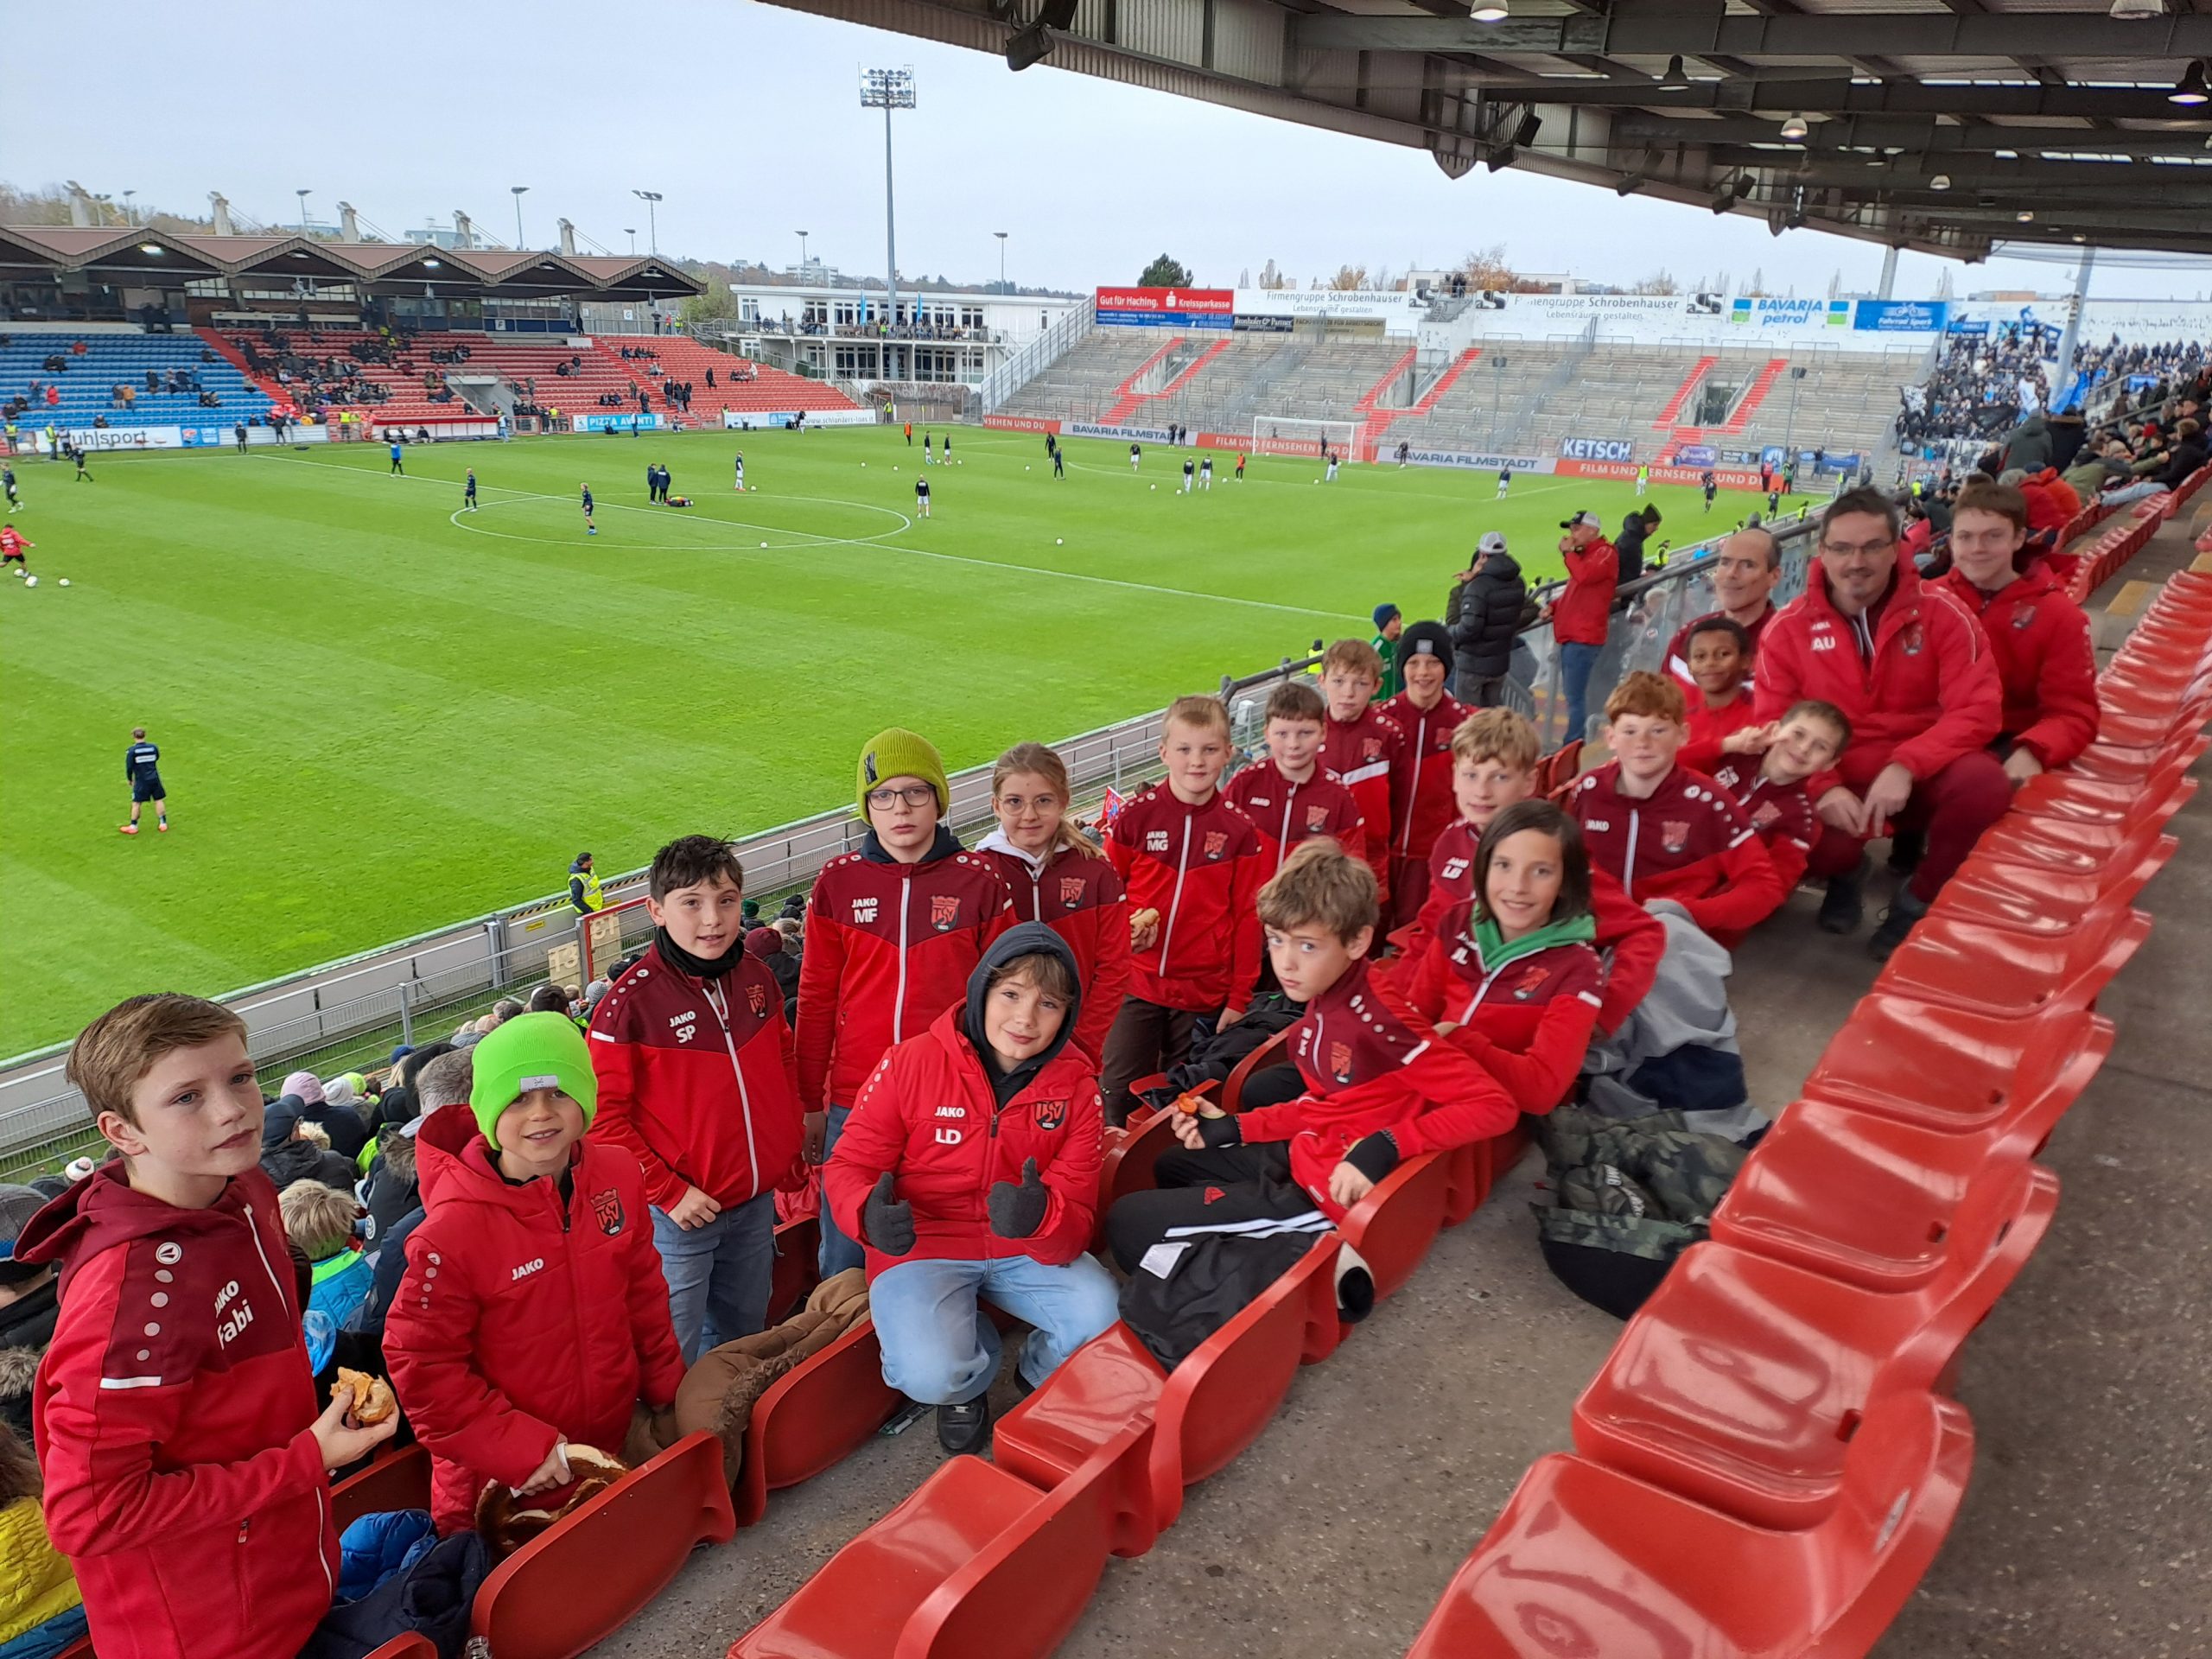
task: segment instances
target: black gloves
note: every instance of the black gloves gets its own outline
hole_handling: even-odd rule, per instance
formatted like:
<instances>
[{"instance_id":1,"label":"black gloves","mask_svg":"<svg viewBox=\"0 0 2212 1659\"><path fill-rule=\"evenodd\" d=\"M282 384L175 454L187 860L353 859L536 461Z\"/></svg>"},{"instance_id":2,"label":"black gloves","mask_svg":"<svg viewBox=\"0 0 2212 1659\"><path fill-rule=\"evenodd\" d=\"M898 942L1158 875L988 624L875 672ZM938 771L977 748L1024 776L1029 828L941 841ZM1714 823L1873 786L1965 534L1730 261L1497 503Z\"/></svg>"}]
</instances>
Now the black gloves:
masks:
<instances>
[{"instance_id":1,"label":"black gloves","mask_svg":"<svg viewBox=\"0 0 2212 1659\"><path fill-rule=\"evenodd\" d=\"M1370 1180L1380 1182L1398 1166L1401 1156L1396 1142L1388 1130L1374 1133L1357 1142L1344 1154L1344 1160Z\"/></svg>"},{"instance_id":2,"label":"black gloves","mask_svg":"<svg viewBox=\"0 0 2212 1659\"><path fill-rule=\"evenodd\" d=\"M916 1236L911 1203L893 1198L893 1175L887 1171L882 1174L864 1205L861 1219L868 1243L882 1254L901 1257L915 1249Z\"/></svg>"},{"instance_id":3,"label":"black gloves","mask_svg":"<svg viewBox=\"0 0 2212 1659\"><path fill-rule=\"evenodd\" d=\"M1008 1239L1027 1238L1034 1234L1044 1220L1050 1194L1039 1179L1037 1161L1033 1158L1025 1160L1020 1184L1002 1181L993 1185L988 1195L987 1205L992 1231L998 1236Z\"/></svg>"},{"instance_id":4,"label":"black gloves","mask_svg":"<svg viewBox=\"0 0 2212 1659\"><path fill-rule=\"evenodd\" d=\"M1240 1119L1233 1114L1215 1117L1199 1116L1198 1124L1203 1144L1208 1149L1233 1147L1243 1144Z\"/></svg>"}]
</instances>

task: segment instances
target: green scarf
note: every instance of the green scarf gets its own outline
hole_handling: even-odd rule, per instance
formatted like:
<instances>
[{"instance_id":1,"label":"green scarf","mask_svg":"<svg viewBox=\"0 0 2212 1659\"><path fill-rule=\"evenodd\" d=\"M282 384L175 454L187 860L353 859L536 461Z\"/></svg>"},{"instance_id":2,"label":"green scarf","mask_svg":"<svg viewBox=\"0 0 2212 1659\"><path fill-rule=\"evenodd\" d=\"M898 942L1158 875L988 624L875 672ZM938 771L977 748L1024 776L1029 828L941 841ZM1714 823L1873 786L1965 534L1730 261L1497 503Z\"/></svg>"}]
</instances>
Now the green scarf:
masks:
<instances>
[{"instance_id":1,"label":"green scarf","mask_svg":"<svg viewBox=\"0 0 2212 1659\"><path fill-rule=\"evenodd\" d=\"M1549 923L1508 944L1496 921L1485 914L1475 922L1473 936L1485 974L1496 972L1513 961L1558 945L1593 943L1595 937L1594 918L1587 913L1567 921Z\"/></svg>"}]
</instances>

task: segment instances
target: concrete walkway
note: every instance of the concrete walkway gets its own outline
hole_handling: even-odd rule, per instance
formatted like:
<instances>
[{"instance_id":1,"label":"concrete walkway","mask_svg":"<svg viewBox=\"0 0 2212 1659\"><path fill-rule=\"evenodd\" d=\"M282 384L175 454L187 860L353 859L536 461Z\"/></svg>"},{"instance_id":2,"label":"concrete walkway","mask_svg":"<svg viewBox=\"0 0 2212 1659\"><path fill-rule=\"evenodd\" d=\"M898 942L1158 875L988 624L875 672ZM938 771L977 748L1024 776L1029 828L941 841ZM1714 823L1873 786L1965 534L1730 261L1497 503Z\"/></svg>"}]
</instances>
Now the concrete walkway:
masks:
<instances>
[{"instance_id":1,"label":"concrete walkway","mask_svg":"<svg viewBox=\"0 0 2212 1659\"><path fill-rule=\"evenodd\" d=\"M2171 825L2184 848L2142 899L2158 925L2101 1006L2120 1027L2115 1056L2055 1135L2044 1159L2064 1185L2053 1231L1967 1351L1960 1395L1977 1425L1977 1467L1963 1513L1933 1572L1878 1651L1883 1659L2182 1659L2212 1655L2212 804L2201 796ZM1620 1326L1567 1294L1541 1264L1525 1201L1542 1167L1532 1156L1468 1224L1443 1236L1413 1281L1325 1363L1301 1372L1279 1418L1243 1457L1190 1493L1180 1520L1143 1559L1112 1562L1083 1623L1060 1650L1069 1659L1389 1659L1404 1652L1448 1580L1535 1457L1568 1447L1570 1404L1610 1350ZM878 1440L814 1483L773 1497L766 1522L697 1557L651 1610L594 1653L613 1659L709 1659L794 1590L844 1543L924 1479L942 1457L926 1419L900 1438ZM1773 1112L1783 1108L1876 970L1858 940L1835 940L1813 929L1814 895L1803 892L1738 955L1732 988L1754 1098ZM2114 583L2161 577L2189 561L2183 529L2171 525ZM2101 620L2101 643L2109 651L2131 619ZM1870 918L1887 899L1884 874L1870 893Z\"/></svg>"}]
</instances>

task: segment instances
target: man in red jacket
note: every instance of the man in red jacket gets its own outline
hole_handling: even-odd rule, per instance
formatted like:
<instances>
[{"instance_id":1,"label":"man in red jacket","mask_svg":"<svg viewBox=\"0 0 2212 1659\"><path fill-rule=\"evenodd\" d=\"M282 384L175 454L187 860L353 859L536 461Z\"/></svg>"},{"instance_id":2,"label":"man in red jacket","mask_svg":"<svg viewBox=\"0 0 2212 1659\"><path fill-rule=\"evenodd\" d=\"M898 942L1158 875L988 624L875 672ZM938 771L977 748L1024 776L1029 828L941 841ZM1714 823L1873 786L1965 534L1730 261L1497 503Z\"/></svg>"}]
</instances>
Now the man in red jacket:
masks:
<instances>
[{"instance_id":1,"label":"man in red jacket","mask_svg":"<svg viewBox=\"0 0 2212 1659\"><path fill-rule=\"evenodd\" d=\"M1780 575L1782 560L1779 546L1772 534L1762 527L1752 526L1736 531L1723 541L1706 570L1719 609L1686 623L1668 645L1665 669L1692 695L1700 690L1688 668L1689 636L1700 623L1723 616L1742 626L1751 643L1751 653L1745 660L1743 683L1748 687L1757 685L1757 648L1765 628L1779 612L1771 597Z\"/></svg>"},{"instance_id":2,"label":"man in red jacket","mask_svg":"<svg viewBox=\"0 0 2212 1659\"><path fill-rule=\"evenodd\" d=\"M346 1426L351 1392L340 1389L320 1416L301 1329L306 1274L290 1262L273 1184L257 1166L264 1106L239 1018L215 1003L167 993L131 998L88 1025L71 1050L67 1075L84 1094L101 1134L121 1154L33 1216L16 1243L16 1260L60 1267L60 1313L35 1385L33 1411L48 1534L73 1564L93 1638L105 1659L292 1659L331 1608L339 1556L326 1471L363 1457L397 1431L396 1418L370 1429Z\"/></svg>"},{"instance_id":3,"label":"man in red jacket","mask_svg":"<svg viewBox=\"0 0 2212 1659\"><path fill-rule=\"evenodd\" d=\"M885 1382L937 1410L940 1443L955 1453L976 1449L988 1429L988 1391L1001 1366L997 1327L977 1313L980 1298L1032 1325L1019 1369L1030 1388L1118 1318L1114 1281L1085 1251L1093 1229L1102 1158L1102 1103L1095 1069L1084 1051L1071 1042L1084 993L1073 950L1047 925L1030 921L999 937L971 976L964 1007L946 1009L925 1033L894 1047L868 1080L823 1177L824 1200L848 1234L864 1242L872 1317L880 1342Z\"/></svg>"},{"instance_id":4,"label":"man in red jacket","mask_svg":"<svg viewBox=\"0 0 2212 1659\"><path fill-rule=\"evenodd\" d=\"M1427 889L1428 855L1439 834L1456 816L1452 783L1453 734L1473 710L1453 698L1446 690L1454 652L1449 631L1440 622L1426 620L1404 629L1396 644L1396 664L1403 690L1383 705L1382 712L1397 724L1403 742L1390 779L1392 797L1389 922L1392 929L1409 924L1418 916Z\"/></svg>"},{"instance_id":5,"label":"man in red jacket","mask_svg":"<svg viewBox=\"0 0 2212 1659\"><path fill-rule=\"evenodd\" d=\"M619 1457L638 1403L655 1410L671 1405L685 1369L671 1319L668 1293L648 1227L644 1185L637 1163L620 1147L585 1139L598 1092L585 1039L567 1016L545 1011L513 1017L475 1046L468 1104L445 1106L423 1121L416 1139L424 1215L406 1243L407 1265L385 1329L394 1390L432 1461L432 1514L442 1534L470 1527L481 1489L493 1480L527 1497L573 1484L565 1447L575 1442Z\"/></svg>"},{"instance_id":6,"label":"man in red jacket","mask_svg":"<svg viewBox=\"0 0 2212 1659\"><path fill-rule=\"evenodd\" d=\"M687 1366L702 1350L764 1328L773 1269L774 1191L804 1185L804 1118L781 988L765 963L743 946L743 869L730 843L716 837L690 835L661 848L650 868L647 909L655 924L654 943L596 1007L590 1023L590 1051L600 1096L592 1136L629 1152L644 1172L654 1238L669 1287L673 1322Z\"/></svg>"},{"instance_id":7,"label":"man in red jacket","mask_svg":"<svg viewBox=\"0 0 2212 1659\"><path fill-rule=\"evenodd\" d=\"M2094 738L2100 717L2089 620L2039 559L2020 566L2033 516L2020 491L1977 478L1963 489L1954 506L1950 571L1938 582L1978 618L1991 647L2003 692L1999 748L2006 774L2017 784L2074 760Z\"/></svg>"},{"instance_id":8,"label":"man in red jacket","mask_svg":"<svg viewBox=\"0 0 2212 1659\"><path fill-rule=\"evenodd\" d=\"M1762 642L1757 700L1760 722L1780 721L1800 700L1818 698L1842 710L1853 734L1836 770L1810 789L1824 829L1808 869L1829 879L1819 925L1839 934L1854 931L1863 918L1864 843L1900 827L1924 831L1927 852L1869 944L1878 960L1886 960L1978 839L2010 804L2011 781L1986 747L1999 731L2002 695L1994 662L1980 626L1952 594L1923 582L1897 552L1898 524L1894 505L1878 491L1859 487L1839 496L1822 514L1818 561L1805 593L1775 620Z\"/></svg>"},{"instance_id":9,"label":"man in red jacket","mask_svg":"<svg viewBox=\"0 0 2212 1659\"><path fill-rule=\"evenodd\" d=\"M1569 574L1567 587L1545 608L1560 649L1561 685L1567 705L1566 738L1570 741L1586 736L1588 685L1607 635L1611 610L1618 580L1618 551L1605 537L1599 514L1584 510L1560 524L1567 533L1558 544Z\"/></svg>"},{"instance_id":10,"label":"man in red jacket","mask_svg":"<svg viewBox=\"0 0 2212 1659\"><path fill-rule=\"evenodd\" d=\"M833 1150L861 1089L889 1047L926 1031L939 1013L963 1001L969 977L992 941L1014 924L1013 896L988 858L967 853L943 822L950 788L938 750L912 731L889 728L863 748L856 770L856 811L870 829L860 851L832 861L817 876L812 893L799 987L797 1041L799 1094L807 1115L808 1159L818 1164ZM825 1208L821 1217L820 1271L824 1277L862 1263L862 1253Z\"/></svg>"}]
</instances>

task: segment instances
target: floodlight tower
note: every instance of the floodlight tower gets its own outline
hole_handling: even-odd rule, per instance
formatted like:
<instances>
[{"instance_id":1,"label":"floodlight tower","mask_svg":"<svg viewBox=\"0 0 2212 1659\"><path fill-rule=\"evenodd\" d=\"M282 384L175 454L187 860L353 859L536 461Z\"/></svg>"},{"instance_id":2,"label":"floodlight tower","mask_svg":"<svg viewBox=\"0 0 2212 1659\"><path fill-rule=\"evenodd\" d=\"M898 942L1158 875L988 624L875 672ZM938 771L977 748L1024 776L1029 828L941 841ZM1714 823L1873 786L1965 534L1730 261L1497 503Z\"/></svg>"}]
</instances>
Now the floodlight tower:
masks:
<instances>
[{"instance_id":1,"label":"floodlight tower","mask_svg":"<svg viewBox=\"0 0 2212 1659\"><path fill-rule=\"evenodd\" d=\"M884 320L887 331L896 323L895 218L893 199L892 111L901 109L911 110L916 107L915 76L911 67L897 69L863 69L861 73L861 104L863 108L881 108L885 114L886 152L887 267L887 300ZM889 372L891 349L888 332L882 337L886 379L895 378Z\"/></svg>"},{"instance_id":2,"label":"floodlight tower","mask_svg":"<svg viewBox=\"0 0 2212 1659\"><path fill-rule=\"evenodd\" d=\"M662 193L633 188L632 194L647 204L649 220L649 248L653 256L658 256L657 232L657 205L665 198Z\"/></svg>"}]
</instances>

